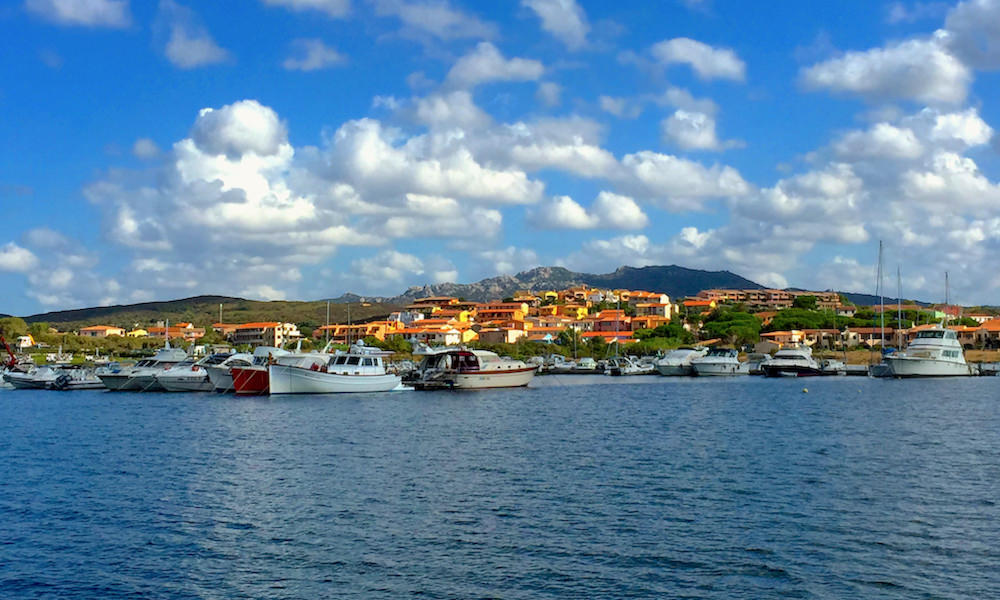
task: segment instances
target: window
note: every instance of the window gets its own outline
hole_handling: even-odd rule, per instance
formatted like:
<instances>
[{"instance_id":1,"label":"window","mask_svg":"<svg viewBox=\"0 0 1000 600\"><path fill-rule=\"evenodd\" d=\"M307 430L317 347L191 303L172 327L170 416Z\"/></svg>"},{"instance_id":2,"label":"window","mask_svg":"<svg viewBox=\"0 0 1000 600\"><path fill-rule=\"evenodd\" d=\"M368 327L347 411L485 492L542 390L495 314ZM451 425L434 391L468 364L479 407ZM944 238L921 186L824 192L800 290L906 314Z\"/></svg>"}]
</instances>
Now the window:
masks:
<instances>
[{"instance_id":1,"label":"window","mask_svg":"<svg viewBox=\"0 0 1000 600\"><path fill-rule=\"evenodd\" d=\"M372 358L364 358L362 362L362 366L373 366L374 362Z\"/></svg>"},{"instance_id":2,"label":"window","mask_svg":"<svg viewBox=\"0 0 1000 600\"><path fill-rule=\"evenodd\" d=\"M347 357L345 356L340 356L336 357L333 364L338 365L343 365L347 363Z\"/></svg>"},{"instance_id":3,"label":"window","mask_svg":"<svg viewBox=\"0 0 1000 600\"><path fill-rule=\"evenodd\" d=\"M348 357L347 358L347 365L359 365L360 363L360 357L354 356L350 356Z\"/></svg>"}]
</instances>

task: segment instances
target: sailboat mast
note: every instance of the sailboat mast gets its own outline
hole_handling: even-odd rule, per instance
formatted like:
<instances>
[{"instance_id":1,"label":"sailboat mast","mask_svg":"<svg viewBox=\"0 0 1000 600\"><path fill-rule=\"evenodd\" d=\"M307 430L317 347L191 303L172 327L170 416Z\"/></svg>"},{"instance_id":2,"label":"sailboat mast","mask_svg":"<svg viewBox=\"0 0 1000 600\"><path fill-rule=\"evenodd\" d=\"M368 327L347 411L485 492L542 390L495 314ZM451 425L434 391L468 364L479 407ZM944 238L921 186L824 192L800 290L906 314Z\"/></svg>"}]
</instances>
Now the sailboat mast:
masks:
<instances>
[{"instance_id":1,"label":"sailboat mast","mask_svg":"<svg viewBox=\"0 0 1000 600\"><path fill-rule=\"evenodd\" d=\"M902 335L901 326L902 320L901 297L902 297L901 290L901 273L899 264L897 267L897 325L896 329L897 335L897 347L901 347L902 341Z\"/></svg>"},{"instance_id":2,"label":"sailboat mast","mask_svg":"<svg viewBox=\"0 0 1000 600\"><path fill-rule=\"evenodd\" d=\"M884 351L885 336L884 338L885 323L883 273L883 244L880 239L879 246L877 276L877 285L880 302L880 351Z\"/></svg>"}]
</instances>

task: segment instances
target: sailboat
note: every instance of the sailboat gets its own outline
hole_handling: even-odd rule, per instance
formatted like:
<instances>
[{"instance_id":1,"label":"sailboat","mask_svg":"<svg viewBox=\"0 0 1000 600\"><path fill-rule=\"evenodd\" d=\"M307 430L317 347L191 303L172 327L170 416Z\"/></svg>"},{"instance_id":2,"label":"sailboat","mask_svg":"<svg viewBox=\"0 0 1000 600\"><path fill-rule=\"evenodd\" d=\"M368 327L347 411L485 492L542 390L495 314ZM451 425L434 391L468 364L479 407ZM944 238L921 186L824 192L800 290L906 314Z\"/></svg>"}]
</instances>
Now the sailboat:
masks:
<instances>
[{"instance_id":1,"label":"sailboat","mask_svg":"<svg viewBox=\"0 0 1000 600\"><path fill-rule=\"evenodd\" d=\"M885 346L885 314L883 276L883 244L880 239L879 246L876 285L876 293L879 297L880 307L880 342L879 349L881 355L884 352ZM892 376L892 372L890 366L886 362L883 354L882 362L869 365L869 376L879 378L887 378ZM896 299L898 304L899 298Z\"/></svg>"}]
</instances>

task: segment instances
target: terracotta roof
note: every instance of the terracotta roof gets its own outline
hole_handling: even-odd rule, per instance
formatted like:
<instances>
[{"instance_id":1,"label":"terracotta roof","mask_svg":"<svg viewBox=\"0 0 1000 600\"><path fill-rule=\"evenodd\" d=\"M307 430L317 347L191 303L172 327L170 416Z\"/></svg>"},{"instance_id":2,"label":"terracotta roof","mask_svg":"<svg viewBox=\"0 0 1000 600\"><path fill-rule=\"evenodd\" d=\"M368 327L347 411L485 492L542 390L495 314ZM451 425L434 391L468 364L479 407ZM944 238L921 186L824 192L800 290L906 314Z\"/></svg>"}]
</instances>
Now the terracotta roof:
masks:
<instances>
[{"instance_id":1,"label":"terracotta roof","mask_svg":"<svg viewBox=\"0 0 1000 600\"><path fill-rule=\"evenodd\" d=\"M236 325L236 329L242 329L265 328L273 328L278 326L281 324L278 322L254 322L250 323L247 323Z\"/></svg>"},{"instance_id":2,"label":"terracotta roof","mask_svg":"<svg viewBox=\"0 0 1000 600\"><path fill-rule=\"evenodd\" d=\"M123 328L112 326L98 325L93 326L83 327L79 331L103 331L111 329L123 329Z\"/></svg>"}]
</instances>

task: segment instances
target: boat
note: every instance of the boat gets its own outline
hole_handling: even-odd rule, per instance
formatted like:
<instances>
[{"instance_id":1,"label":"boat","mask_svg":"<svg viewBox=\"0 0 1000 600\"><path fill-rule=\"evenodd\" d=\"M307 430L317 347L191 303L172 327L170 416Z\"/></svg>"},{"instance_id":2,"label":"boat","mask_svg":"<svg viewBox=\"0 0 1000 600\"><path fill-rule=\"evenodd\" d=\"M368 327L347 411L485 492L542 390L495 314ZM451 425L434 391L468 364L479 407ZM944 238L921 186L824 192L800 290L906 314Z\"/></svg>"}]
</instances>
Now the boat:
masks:
<instances>
[{"instance_id":1,"label":"boat","mask_svg":"<svg viewBox=\"0 0 1000 600\"><path fill-rule=\"evenodd\" d=\"M704 356L708 351L708 347L689 348L685 347L672 350L656 362L656 369L659 374L665 376L689 376L693 375L693 369L691 365L692 360Z\"/></svg>"},{"instance_id":2,"label":"boat","mask_svg":"<svg viewBox=\"0 0 1000 600\"><path fill-rule=\"evenodd\" d=\"M269 393L269 379L268 366L274 361L291 353L279 348L267 346L259 346L254 351L251 364L244 366L234 366L229 370L232 377L234 392L238 395L265 395Z\"/></svg>"},{"instance_id":3,"label":"boat","mask_svg":"<svg viewBox=\"0 0 1000 600\"><path fill-rule=\"evenodd\" d=\"M632 357L628 356L614 356L608 359L604 374L611 376L624 376L652 374L654 372L653 367L644 365Z\"/></svg>"},{"instance_id":4,"label":"boat","mask_svg":"<svg viewBox=\"0 0 1000 600\"><path fill-rule=\"evenodd\" d=\"M905 351L897 352L887 355L883 359L891 371L892 377L901 378L915 377L970 376L973 372L965 360L963 347L958 340L956 332L940 325L917 332L917 336L907 347Z\"/></svg>"},{"instance_id":5,"label":"boat","mask_svg":"<svg viewBox=\"0 0 1000 600\"><path fill-rule=\"evenodd\" d=\"M760 365L765 377L793 377L816 376L823 374L820 364L812 356L812 351L810 347L803 345L794 345L779 349L772 359Z\"/></svg>"},{"instance_id":6,"label":"boat","mask_svg":"<svg viewBox=\"0 0 1000 600\"><path fill-rule=\"evenodd\" d=\"M727 348L711 348L705 356L693 359L691 363L694 374L698 376L724 376L745 375L749 374L749 363L739 361L737 349Z\"/></svg>"},{"instance_id":7,"label":"boat","mask_svg":"<svg viewBox=\"0 0 1000 600\"><path fill-rule=\"evenodd\" d=\"M234 391L233 378L230 370L235 367L242 367L251 366L253 359L253 355L249 353L237 353L229 355L222 363L214 365L206 365L203 367L213 387L213 391L223 393L229 393Z\"/></svg>"},{"instance_id":8,"label":"boat","mask_svg":"<svg viewBox=\"0 0 1000 600\"><path fill-rule=\"evenodd\" d=\"M585 357L577 360L565 361L549 369L549 373L558 375L575 374L597 374L602 372L598 370L598 363L592 357Z\"/></svg>"},{"instance_id":9,"label":"boat","mask_svg":"<svg viewBox=\"0 0 1000 600\"><path fill-rule=\"evenodd\" d=\"M421 345L413 354L423 356L421 363L408 380L403 382L419 390L448 389L476 389L518 387L527 386L536 374L537 367L529 365L522 361L500 356L493 352L482 350L471 350L464 347L451 347L431 348Z\"/></svg>"},{"instance_id":10,"label":"boat","mask_svg":"<svg viewBox=\"0 0 1000 600\"><path fill-rule=\"evenodd\" d=\"M214 390L214 385L209 378L209 374L206 368L210 366L220 365L233 355L229 353L220 353L206 356L198 360L190 358L164 370L156 375L156 382L168 392L209 392Z\"/></svg>"},{"instance_id":11,"label":"boat","mask_svg":"<svg viewBox=\"0 0 1000 600\"><path fill-rule=\"evenodd\" d=\"M385 392L401 387L401 378L397 375L387 373L384 360L391 352L355 343L347 352L339 351L333 354L316 353L309 355L300 355L294 360L283 360L278 364L269 364L269 394L320 394L362 392Z\"/></svg>"},{"instance_id":12,"label":"boat","mask_svg":"<svg viewBox=\"0 0 1000 600\"><path fill-rule=\"evenodd\" d=\"M167 368L182 362L187 358L187 354L183 349L166 346L156 352L155 356L138 361L134 366L113 368L97 374L108 390L115 391L162 391L162 387L156 381L156 375Z\"/></svg>"},{"instance_id":13,"label":"boat","mask_svg":"<svg viewBox=\"0 0 1000 600\"><path fill-rule=\"evenodd\" d=\"M94 368L67 367L58 369L59 373L55 379L48 383L45 389L59 391L102 390L106 388Z\"/></svg>"},{"instance_id":14,"label":"boat","mask_svg":"<svg viewBox=\"0 0 1000 600\"><path fill-rule=\"evenodd\" d=\"M9 371L3 375L4 381L8 383L15 389L46 389L50 383L56 379L60 374L60 370L52 366L47 365L43 365L32 368L25 372L21 371Z\"/></svg>"}]
</instances>

